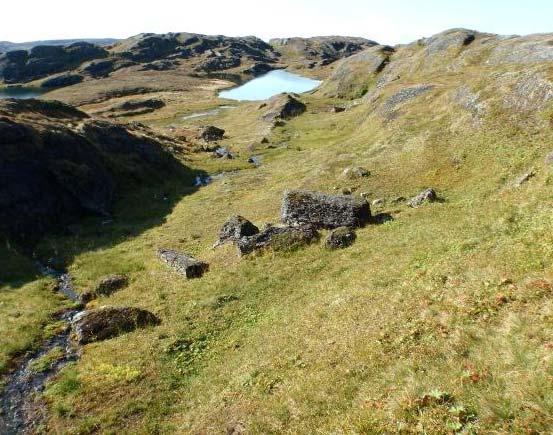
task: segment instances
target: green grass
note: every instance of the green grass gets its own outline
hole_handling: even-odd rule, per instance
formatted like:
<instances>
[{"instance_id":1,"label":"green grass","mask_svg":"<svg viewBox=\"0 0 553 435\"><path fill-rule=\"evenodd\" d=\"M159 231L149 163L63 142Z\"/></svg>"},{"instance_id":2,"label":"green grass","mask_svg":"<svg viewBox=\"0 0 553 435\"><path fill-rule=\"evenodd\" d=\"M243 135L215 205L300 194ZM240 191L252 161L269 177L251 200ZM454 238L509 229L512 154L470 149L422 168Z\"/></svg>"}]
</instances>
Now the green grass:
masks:
<instances>
[{"instance_id":1,"label":"green grass","mask_svg":"<svg viewBox=\"0 0 553 435\"><path fill-rule=\"evenodd\" d=\"M128 273L131 285L108 298L91 303L142 306L160 315L162 325L85 346L81 360L65 369L44 392L51 412L47 427L53 433L222 433L231 425L244 425L249 433L360 433L548 433L553 426L552 363L553 254L551 172L542 163L553 142L553 131L541 115L513 118L503 109L492 111L479 127L473 125L469 114L452 107L444 88L404 104L398 120L387 121L369 105L361 105L340 114L327 113L330 100L310 99L308 113L269 133L274 149L263 149L263 166L231 173L196 192L178 193L183 186L173 185L175 199L167 206L144 202L144 191L120 204L115 225L98 235L98 222L84 221L76 237L50 237L38 248L42 253L63 252L71 260L69 269L81 291L107 274ZM394 221L357 230L357 241L347 250L328 251L322 242L295 250L239 258L233 246L211 249L221 225L229 215L240 214L259 224L278 221L283 190L299 187L334 192L345 187L387 200L381 211L392 214ZM251 105L245 104L218 119L241 156L237 164L242 164L250 141L268 134ZM164 247L186 252L210 263L210 271L202 279L186 281L157 259L155 250ZM393 197L414 195L426 187L435 187L444 201L413 209L390 202ZM372 176L352 181L341 178L342 169L354 165L368 168ZM533 165L538 175L519 189L511 188L511 181ZM207 156L195 156L191 163L217 173L221 168Z\"/></svg>"}]
</instances>

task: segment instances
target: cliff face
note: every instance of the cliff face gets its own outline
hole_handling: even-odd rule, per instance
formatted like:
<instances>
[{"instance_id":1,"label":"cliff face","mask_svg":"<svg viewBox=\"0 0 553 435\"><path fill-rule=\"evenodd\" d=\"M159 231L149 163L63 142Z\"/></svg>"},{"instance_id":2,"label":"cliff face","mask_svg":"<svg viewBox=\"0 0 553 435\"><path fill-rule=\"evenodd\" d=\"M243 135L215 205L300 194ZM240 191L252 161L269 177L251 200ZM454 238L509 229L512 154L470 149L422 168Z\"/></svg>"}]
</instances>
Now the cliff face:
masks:
<instances>
[{"instance_id":1,"label":"cliff face","mask_svg":"<svg viewBox=\"0 0 553 435\"><path fill-rule=\"evenodd\" d=\"M108 215L116 195L124 192L122 186L135 188L146 183L154 183L177 171L180 165L164 150L164 145L145 128L121 125L93 119L86 114L70 106L57 102L44 102L36 100L2 100L0 104L0 231L12 239L24 243L33 241L48 231L61 228L78 217L89 214Z\"/></svg>"}]
</instances>

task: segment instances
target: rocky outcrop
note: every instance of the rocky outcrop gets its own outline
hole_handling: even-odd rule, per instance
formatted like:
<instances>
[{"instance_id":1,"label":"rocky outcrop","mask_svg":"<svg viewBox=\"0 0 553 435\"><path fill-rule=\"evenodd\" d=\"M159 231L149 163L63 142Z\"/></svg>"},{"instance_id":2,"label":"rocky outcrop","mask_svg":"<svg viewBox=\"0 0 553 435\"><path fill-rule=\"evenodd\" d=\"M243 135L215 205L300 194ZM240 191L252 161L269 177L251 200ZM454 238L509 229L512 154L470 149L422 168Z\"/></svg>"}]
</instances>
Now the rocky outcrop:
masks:
<instances>
[{"instance_id":1,"label":"rocky outcrop","mask_svg":"<svg viewBox=\"0 0 553 435\"><path fill-rule=\"evenodd\" d=\"M356 235L355 231L351 228L347 227L340 227L331 231L325 241L325 246L330 249L343 249L352 245L356 239Z\"/></svg>"},{"instance_id":2,"label":"rocky outcrop","mask_svg":"<svg viewBox=\"0 0 553 435\"><path fill-rule=\"evenodd\" d=\"M120 125L105 121L98 121L71 106L56 101L28 100L0 100L0 232L12 240L26 244L32 243L47 232L61 228L84 215L108 215L116 195L123 195L126 189L136 188L143 184L152 185L171 174L178 174L182 166L164 150L164 146L156 136L145 127Z\"/></svg>"},{"instance_id":3,"label":"rocky outcrop","mask_svg":"<svg viewBox=\"0 0 553 435\"><path fill-rule=\"evenodd\" d=\"M255 251L259 251L267 249L272 249L276 251L283 250L290 250L307 245L317 240L319 235L315 227L311 225L285 226L279 226L267 225L261 232L249 237L243 237L237 240L236 244L241 255L246 255Z\"/></svg>"},{"instance_id":4,"label":"rocky outcrop","mask_svg":"<svg viewBox=\"0 0 553 435\"><path fill-rule=\"evenodd\" d=\"M291 225L311 224L317 227L328 228L336 228L345 226L352 227L359 227L368 223L371 219L370 207L367 201L363 199L358 199L351 196L336 196L328 195L323 193L299 190L295 190L285 192L281 213L282 222Z\"/></svg>"},{"instance_id":5,"label":"rocky outcrop","mask_svg":"<svg viewBox=\"0 0 553 435\"><path fill-rule=\"evenodd\" d=\"M124 275L112 275L102 279L96 287L95 292L96 294L104 296L109 296L115 292L126 287L128 284L128 277Z\"/></svg>"},{"instance_id":6,"label":"rocky outcrop","mask_svg":"<svg viewBox=\"0 0 553 435\"><path fill-rule=\"evenodd\" d=\"M37 46L28 51L23 50L7 52L0 57L0 78L6 83L11 83L26 82L38 79L54 74L74 69L84 62L90 60L104 58L108 56L108 52L105 48L84 42L80 42L65 47L55 46Z\"/></svg>"},{"instance_id":7,"label":"rocky outcrop","mask_svg":"<svg viewBox=\"0 0 553 435\"><path fill-rule=\"evenodd\" d=\"M425 190L419 194L408 201L407 205L413 208L418 207L425 203L438 201L438 196L434 189L430 188Z\"/></svg>"},{"instance_id":8,"label":"rocky outcrop","mask_svg":"<svg viewBox=\"0 0 553 435\"><path fill-rule=\"evenodd\" d=\"M288 120L301 115L306 111L306 105L298 99L298 97L291 94L284 93L275 96L270 99L261 107L264 111L263 118L266 121L273 122L281 120Z\"/></svg>"},{"instance_id":9,"label":"rocky outcrop","mask_svg":"<svg viewBox=\"0 0 553 435\"><path fill-rule=\"evenodd\" d=\"M298 61L312 67L316 65L327 65L343 58L348 57L371 46L377 45L376 42L362 38L337 36L325 36L323 37L301 38L296 37L275 39L270 40L269 43L283 54L286 61Z\"/></svg>"},{"instance_id":10,"label":"rocky outcrop","mask_svg":"<svg viewBox=\"0 0 553 435\"><path fill-rule=\"evenodd\" d=\"M85 344L108 339L129 332L133 331L138 328L143 328L157 325L161 323L160 319L152 313L142 309L131 307L103 307L101 308L80 312L72 321L72 325L74 332L74 339L81 344Z\"/></svg>"},{"instance_id":11,"label":"rocky outcrop","mask_svg":"<svg viewBox=\"0 0 553 435\"><path fill-rule=\"evenodd\" d=\"M362 178L370 176L370 171L362 167L357 166L355 167L350 167L343 170L342 176L343 178L351 180Z\"/></svg>"},{"instance_id":12,"label":"rocky outcrop","mask_svg":"<svg viewBox=\"0 0 553 435\"><path fill-rule=\"evenodd\" d=\"M253 224L253 223L241 216L237 215L229 218L224 224L219 232L219 239L217 244L222 244L229 241L235 242L244 237L249 237L259 233L259 228Z\"/></svg>"},{"instance_id":13,"label":"rocky outcrop","mask_svg":"<svg viewBox=\"0 0 553 435\"><path fill-rule=\"evenodd\" d=\"M45 80L41 83L41 87L45 89L51 89L55 88L71 86L82 82L84 78L83 76L79 74L64 73L59 75L53 76Z\"/></svg>"},{"instance_id":14,"label":"rocky outcrop","mask_svg":"<svg viewBox=\"0 0 553 435\"><path fill-rule=\"evenodd\" d=\"M165 107L165 104L162 100L150 98L151 99L139 100L128 100L110 107L105 113L108 113L110 117L118 117L137 116L153 112L158 109Z\"/></svg>"},{"instance_id":15,"label":"rocky outcrop","mask_svg":"<svg viewBox=\"0 0 553 435\"><path fill-rule=\"evenodd\" d=\"M209 269L209 265L206 263L195 259L189 255L172 250L164 249L160 249L158 252L158 256L165 262L179 273L187 278L200 278Z\"/></svg>"}]
</instances>

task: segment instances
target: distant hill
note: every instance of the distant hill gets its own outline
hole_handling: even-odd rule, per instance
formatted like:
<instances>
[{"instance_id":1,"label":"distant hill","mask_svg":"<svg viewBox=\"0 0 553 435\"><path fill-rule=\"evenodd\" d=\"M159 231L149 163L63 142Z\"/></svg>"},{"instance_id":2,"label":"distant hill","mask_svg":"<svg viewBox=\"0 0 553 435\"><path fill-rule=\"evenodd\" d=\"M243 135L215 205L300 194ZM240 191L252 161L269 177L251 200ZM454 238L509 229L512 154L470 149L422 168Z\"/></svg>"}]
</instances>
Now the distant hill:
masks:
<instances>
[{"instance_id":1,"label":"distant hill","mask_svg":"<svg viewBox=\"0 0 553 435\"><path fill-rule=\"evenodd\" d=\"M81 42L83 41L92 43L103 46L112 44L118 41L117 39L109 38L102 38L100 39L74 39L52 40L31 41L29 42L15 43L7 41L0 41L0 52L5 52L15 50L27 50L40 45L59 46L63 46L72 44L76 42Z\"/></svg>"}]
</instances>

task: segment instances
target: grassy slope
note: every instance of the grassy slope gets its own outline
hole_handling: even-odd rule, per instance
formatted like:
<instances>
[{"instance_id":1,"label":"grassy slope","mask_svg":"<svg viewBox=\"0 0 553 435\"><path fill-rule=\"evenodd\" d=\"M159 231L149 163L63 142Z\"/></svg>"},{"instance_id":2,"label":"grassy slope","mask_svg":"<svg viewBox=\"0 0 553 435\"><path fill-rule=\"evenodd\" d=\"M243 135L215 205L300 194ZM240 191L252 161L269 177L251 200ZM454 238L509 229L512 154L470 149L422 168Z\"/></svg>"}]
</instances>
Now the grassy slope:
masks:
<instances>
[{"instance_id":1,"label":"grassy slope","mask_svg":"<svg viewBox=\"0 0 553 435\"><path fill-rule=\"evenodd\" d=\"M442 101L442 89L407 104L398 119L387 123L365 103L341 114L329 114L324 100L311 100L309 112L273 134L270 141L281 146L263 151L263 167L232 173L191 195L181 196L176 185L176 200L163 223L133 232L134 221L119 219L133 236L109 237L110 243L97 243L97 221L84 224L78 240L68 238L48 239L40 249L46 253L56 250L75 255L70 269L81 290L108 273L128 272L132 282L127 289L92 304L126 304L148 308L162 316L163 325L85 347L81 361L65 370L46 392L51 410L50 431L64 433L220 433L230 426L243 425L249 433L367 433L480 431L487 433L548 432L553 426L551 384L553 257L551 227L552 175L542 160L550 150L553 132L540 113L514 120L500 110L493 110L480 126L473 124L468 114ZM350 186L375 198L409 197L428 185L436 188L446 201L414 209L388 202L376 212L390 212L396 221L359 230L357 242L349 249L332 253L317 245L294 252L269 253L239 260L233 247L211 250L219 228L227 216L237 212L260 224L278 219L282 190L299 187L328 191ZM247 157L246 146L266 133L250 104L221 115L215 124L227 127L232 145ZM210 262L210 272L201 280L185 281L154 258L158 246L183 250ZM340 179L341 170L354 163L371 169L371 177L352 183ZM139 226L144 202L138 196L120 209L121 217L132 215ZM533 165L538 174L519 190L510 187L511 181ZM195 156L193 163L217 173L221 168L217 162ZM454 76L442 82L445 87L456 81Z\"/></svg>"}]
</instances>

